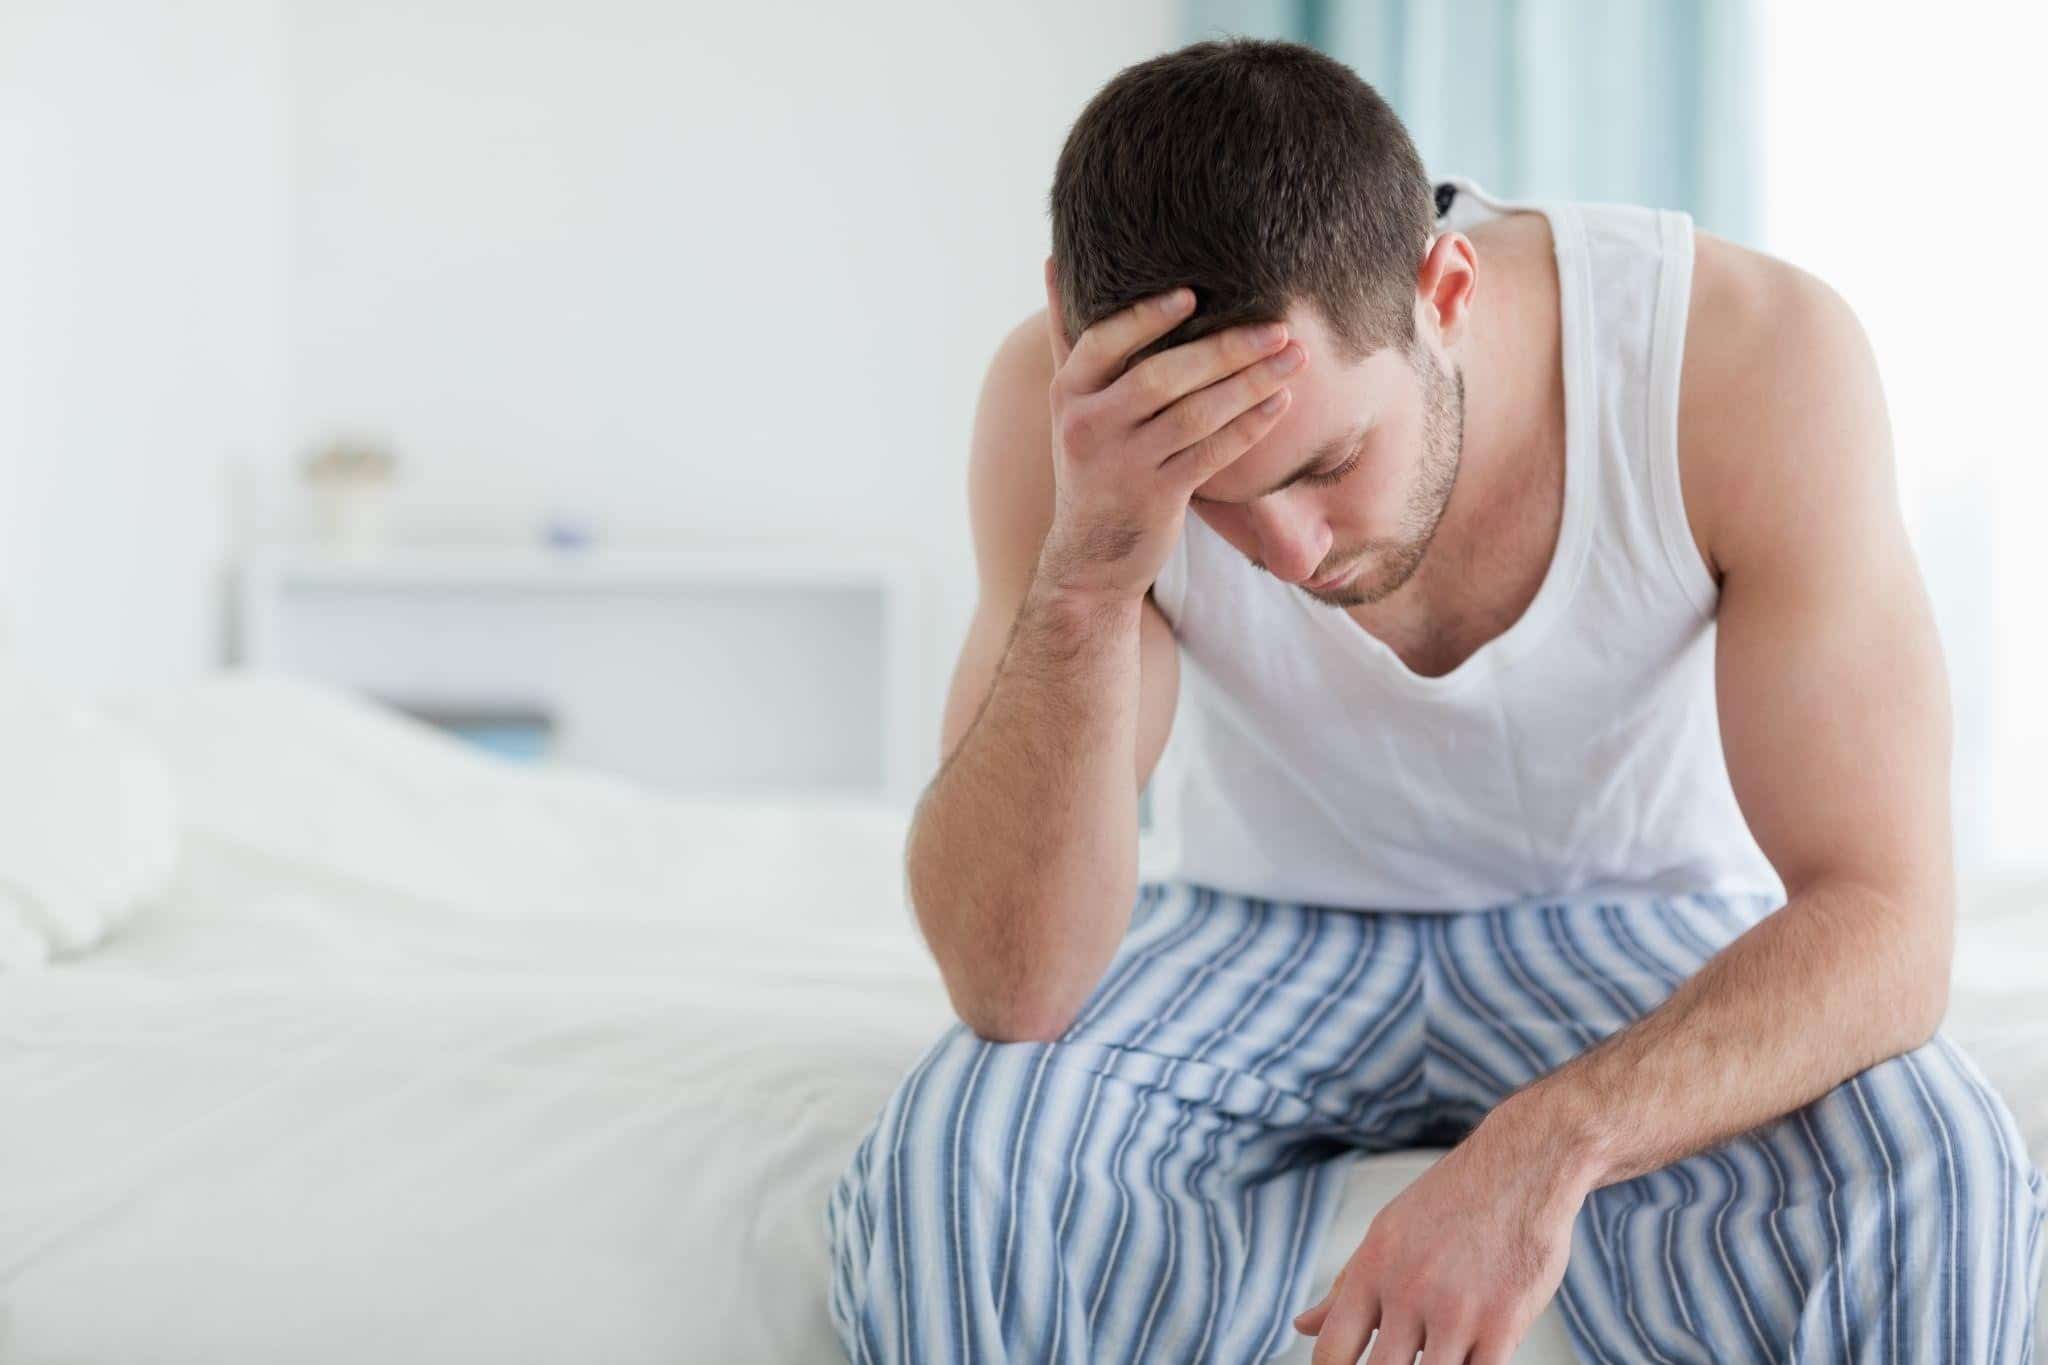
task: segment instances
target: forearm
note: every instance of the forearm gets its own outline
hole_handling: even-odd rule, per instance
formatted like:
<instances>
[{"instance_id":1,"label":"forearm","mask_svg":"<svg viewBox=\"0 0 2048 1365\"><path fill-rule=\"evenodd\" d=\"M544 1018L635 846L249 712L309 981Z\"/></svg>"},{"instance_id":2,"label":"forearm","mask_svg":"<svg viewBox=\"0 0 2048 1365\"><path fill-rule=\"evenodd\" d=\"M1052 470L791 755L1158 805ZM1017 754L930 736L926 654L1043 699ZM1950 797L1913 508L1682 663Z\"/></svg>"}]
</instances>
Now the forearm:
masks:
<instances>
[{"instance_id":1,"label":"forearm","mask_svg":"<svg viewBox=\"0 0 2048 1365\"><path fill-rule=\"evenodd\" d=\"M989 1037L1057 1035L1104 971L1126 929L1137 876L1136 734L1139 703L1139 599L1072 596L1042 580L1027 594L983 708L920 800L908 840L907 869L912 901L960 1017Z\"/></svg>"},{"instance_id":2,"label":"forearm","mask_svg":"<svg viewBox=\"0 0 2048 1365\"><path fill-rule=\"evenodd\" d=\"M1486 1126L1560 1168L1560 1178L1589 1191L1669 1164L1811 1102L1851 1075L1927 1041L1945 1009L1952 950L1952 899L1946 895L1910 903L1843 882L1807 889L1737 938L1652 1012L1512 1095L1489 1116Z\"/></svg>"}]
</instances>

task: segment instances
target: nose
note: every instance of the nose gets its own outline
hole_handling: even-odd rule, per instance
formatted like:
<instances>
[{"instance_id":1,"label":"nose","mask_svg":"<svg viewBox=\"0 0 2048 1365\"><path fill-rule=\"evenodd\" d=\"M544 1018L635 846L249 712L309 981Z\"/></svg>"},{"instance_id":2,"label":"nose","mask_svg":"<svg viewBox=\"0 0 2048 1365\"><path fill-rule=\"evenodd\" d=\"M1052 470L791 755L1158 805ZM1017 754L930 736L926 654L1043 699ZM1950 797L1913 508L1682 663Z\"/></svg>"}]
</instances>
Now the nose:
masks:
<instances>
[{"instance_id":1,"label":"nose","mask_svg":"<svg viewBox=\"0 0 2048 1365\"><path fill-rule=\"evenodd\" d=\"M1304 511L1293 511L1283 506L1284 494L1276 494L1262 500L1251 509L1251 523L1258 540L1260 562L1277 578L1290 583L1302 583L1312 578L1331 547L1332 537L1328 527Z\"/></svg>"}]
</instances>

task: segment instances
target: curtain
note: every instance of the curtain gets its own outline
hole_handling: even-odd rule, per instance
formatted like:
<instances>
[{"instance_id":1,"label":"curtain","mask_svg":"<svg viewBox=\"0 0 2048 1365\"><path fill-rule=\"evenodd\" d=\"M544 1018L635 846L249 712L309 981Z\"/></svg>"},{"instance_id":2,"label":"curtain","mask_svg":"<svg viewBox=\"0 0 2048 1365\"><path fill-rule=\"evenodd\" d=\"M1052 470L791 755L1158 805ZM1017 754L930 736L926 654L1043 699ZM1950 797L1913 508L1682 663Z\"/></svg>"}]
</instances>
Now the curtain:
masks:
<instances>
[{"instance_id":1,"label":"curtain","mask_svg":"<svg viewBox=\"0 0 2048 1365\"><path fill-rule=\"evenodd\" d=\"M1184 18L1190 39L1242 34L1303 41L1346 62L1381 93L1404 119L1432 176L1463 175L1502 196L1617 201L1684 209L1706 230L1753 244L1761 227L1758 184L1761 67L1755 0L1186 0Z\"/></svg>"}]
</instances>

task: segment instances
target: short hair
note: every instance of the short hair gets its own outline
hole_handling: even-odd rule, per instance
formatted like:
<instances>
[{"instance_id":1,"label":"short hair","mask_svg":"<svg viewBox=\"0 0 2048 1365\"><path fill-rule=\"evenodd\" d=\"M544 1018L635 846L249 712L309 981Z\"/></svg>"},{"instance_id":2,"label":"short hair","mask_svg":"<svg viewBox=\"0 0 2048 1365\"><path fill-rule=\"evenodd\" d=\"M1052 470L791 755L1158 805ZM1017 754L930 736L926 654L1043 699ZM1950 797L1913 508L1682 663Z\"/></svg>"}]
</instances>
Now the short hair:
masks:
<instances>
[{"instance_id":1,"label":"short hair","mask_svg":"<svg viewBox=\"0 0 2048 1365\"><path fill-rule=\"evenodd\" d=\"M1074 122L1058 159L1049 200L1059 299L1071 342L1091 324L1141 299L1185 284L1196 291L1196 313L1132 359L1241 323L1278 320L1299 300L1316 308L1349 362L1414 338L1413 288L1435 221L1434 195L1415 145L1390 105L1348 66L1299 43L1229 37L1195 43L1123 69L1095 95Z\"/></svg>"}]
</instances>

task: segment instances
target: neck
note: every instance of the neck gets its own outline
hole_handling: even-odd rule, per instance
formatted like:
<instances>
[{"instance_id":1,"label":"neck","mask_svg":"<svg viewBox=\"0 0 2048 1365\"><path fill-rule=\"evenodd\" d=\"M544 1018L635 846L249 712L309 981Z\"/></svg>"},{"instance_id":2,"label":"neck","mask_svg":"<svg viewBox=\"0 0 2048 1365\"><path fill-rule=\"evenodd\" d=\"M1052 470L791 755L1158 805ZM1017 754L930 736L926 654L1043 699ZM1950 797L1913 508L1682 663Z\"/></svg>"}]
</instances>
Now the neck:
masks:
<instances>
[{"instance_id":1,"label":"neck","mask_svg":"<svg viewBox=\"0 0 2048 1365\"><path fill-rule=\"evenodd\" d=\"M1473 300L1464 341L1454 358L1464 371L1466 393L1465 436L1459 479L1445 517L1446 528L1462 496L1467 521L1481 521L1540 476L1545 461L1556 457L1562 423L1562 379L1555 264L1547 231L1535 246L1501 244L1484 258L1483 284Z\"/></svg>"},{"instance_id":2,"label":"neck","mask_svg":"<svg viewBox=\"0 0 2048 1365\"><path fill-rule=\"evenodd\" d=\"M1563 392L1555 262L1547 227L1534 232L1508 219L1476 230L1472 241L1482 249L1480 281L1461 337L1447 359L1463 371L1465 394L1464 438L1457 476L1427 554L1412 580L1376 608L1362 608L1361 620L1392 618L1415 612L1431 616L1484 617L1493 598L1529 589L1528 576L1542 571L1532 544L1550 544L1545 532L1562 510L1552 491L1560 483L1563 460Z\"/></svg>"}]
</instances>

